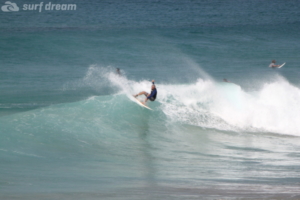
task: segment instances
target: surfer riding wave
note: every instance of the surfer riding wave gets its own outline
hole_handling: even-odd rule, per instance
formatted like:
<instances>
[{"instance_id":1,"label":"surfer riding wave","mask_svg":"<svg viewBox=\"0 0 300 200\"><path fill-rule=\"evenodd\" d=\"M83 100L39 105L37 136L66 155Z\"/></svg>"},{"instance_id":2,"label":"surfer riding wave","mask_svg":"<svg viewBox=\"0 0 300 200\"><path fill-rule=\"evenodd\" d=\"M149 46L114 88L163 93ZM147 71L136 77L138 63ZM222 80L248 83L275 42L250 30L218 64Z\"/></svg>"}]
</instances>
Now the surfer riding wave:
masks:
<instances>
[{"instance_id":1,"label":"surfer riding wave","mask_svg":"<svg viewBox=\"0 0 300 200\"><path fill-rule=\"evenodd\" d=\"M155 101L157 94L157 90L155 85L155 81L153 79L152 82L151 90L150 94L144 91L141 92L133 96L136 97L140 95L145 95L146 97L145 101L143 103L145 104L148 100L153 101Z\"/></svg>"}]
</instances>

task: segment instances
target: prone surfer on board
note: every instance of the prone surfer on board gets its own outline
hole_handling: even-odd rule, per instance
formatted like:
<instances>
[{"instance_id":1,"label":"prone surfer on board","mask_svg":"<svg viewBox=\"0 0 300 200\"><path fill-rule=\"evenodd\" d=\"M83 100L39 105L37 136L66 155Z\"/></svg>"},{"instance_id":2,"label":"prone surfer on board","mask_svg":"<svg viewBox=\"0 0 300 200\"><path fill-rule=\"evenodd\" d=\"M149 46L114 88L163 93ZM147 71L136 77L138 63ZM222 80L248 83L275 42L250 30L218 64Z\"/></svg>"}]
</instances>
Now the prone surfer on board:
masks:
<instances>
[{"instance_id":1,"label":"prone surfer on board","mask_svg":"<svg viewBox=\"0 0 300 200\"><path fill-rule=\"evenodd\" d=\"M269 67L274 68L281 66L279 65L275 65L276 61L277 60L272 60L271 65L270 63Z\"/></svg>"},{"instance_id":2,"label":"prone surfer on board","mask_svg":"<svg viewBox=\"0 0 300 200\"><path fill-rule=\"evenodd\" d=\"M155 84L153 79L152 82L151 90L150 94L144 91L141 92L133 96L136 97L140 95L143 95L143 93L146 97L145 101L142 103L145 104L148 100L153 101L155 101L157 94L157 90Z\"/></svg>"}]
</instances>

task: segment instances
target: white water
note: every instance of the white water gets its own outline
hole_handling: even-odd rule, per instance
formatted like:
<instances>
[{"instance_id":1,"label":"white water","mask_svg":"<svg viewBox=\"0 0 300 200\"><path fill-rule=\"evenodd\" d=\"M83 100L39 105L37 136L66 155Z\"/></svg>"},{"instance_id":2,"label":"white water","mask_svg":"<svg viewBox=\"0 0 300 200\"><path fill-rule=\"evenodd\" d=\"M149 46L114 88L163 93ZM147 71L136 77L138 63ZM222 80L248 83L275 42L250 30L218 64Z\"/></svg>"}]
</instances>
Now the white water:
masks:
<instances>
[{"instance_id":1,"label":"white water","mask_svg":"<svg viewBox=\"0 0 300 200\"><path fill-rule=\"evenodd\" d=\"M211 128L221 130L232 131L270 132L274 133L300 136L300 89L281 77L276 77L273 81L264 83L260 88L255 91L247 91L235 83L216 82L209 78L207 80L199 79L194 84L162 84L161 80L157 80L156 84L158 91L158 96L156 101L160 103L159 107L163 112L171 121L186 124L196 125L205 128ZM84 83L96 88L106 85L110 85L110 87L117 88L119 94L126 94L128 97L141 91L150 92L151 82L148 80L135 81L127 79L123 71L123 76L117 75L113 68L104 68L95 66L91 66L83 80ZM151 108L151 101L149 105Z\"/></svg>"},{"instance_id":2,"label":"white water","mask_svg":"<svg viewBox=\"0 0 300 200\"><path fill-rule=\"evenodd\" d=\"M239 86L232 83L217 83L210 81L205 81L200 78L197 82L191 85L165 85L160 87L159 100L162 104L162 108L167 116L176 121L200 126L209 128L213 128L222 130L243 131L259 131L286 134L300 136L300 89L292 85L284 79L280 79L274 82L264 84L260 90L252 92L246 92Z\"/></svg>"}]
</instances>

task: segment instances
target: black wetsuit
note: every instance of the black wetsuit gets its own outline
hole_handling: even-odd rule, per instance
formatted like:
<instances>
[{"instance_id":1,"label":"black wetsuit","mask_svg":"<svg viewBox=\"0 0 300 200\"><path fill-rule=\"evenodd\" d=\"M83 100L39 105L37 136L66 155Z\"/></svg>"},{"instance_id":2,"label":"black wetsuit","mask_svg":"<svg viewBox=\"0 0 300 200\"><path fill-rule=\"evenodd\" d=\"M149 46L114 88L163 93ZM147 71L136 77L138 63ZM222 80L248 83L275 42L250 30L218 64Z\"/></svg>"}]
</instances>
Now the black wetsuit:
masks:
<instances>
[{"instance_id":1,"label":"black wetsuit","mask_svg":"<svg viewBox=\"0 0 300 200\"><path fill-rule=\"evenodd\" d=\"M150 96L147 97L147 99L149 99L151 101L155 101L157 94L157 89L155 88L151 91Z\"/></svg>"}]
</instances>

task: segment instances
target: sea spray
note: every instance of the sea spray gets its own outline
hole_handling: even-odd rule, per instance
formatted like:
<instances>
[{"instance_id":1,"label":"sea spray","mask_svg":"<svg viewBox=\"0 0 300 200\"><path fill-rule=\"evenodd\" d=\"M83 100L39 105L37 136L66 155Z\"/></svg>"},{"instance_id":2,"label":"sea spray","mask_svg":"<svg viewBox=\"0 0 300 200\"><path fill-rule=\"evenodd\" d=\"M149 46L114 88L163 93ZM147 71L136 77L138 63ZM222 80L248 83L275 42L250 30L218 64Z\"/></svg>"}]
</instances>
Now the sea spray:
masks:
<instances>
[{"instance_id":1,"label":"sea spray","mask_svg":"<svg viewBox=\"0 0 300 200\"><path fill-rule=\"evenodd\" d=\"M196 83L188 85L167 85L161 86L161 106L165 114L171 119L182 123L186 123L203 127L222 130L239 131L259 131L295 135L300 135L300 124L296 122L300 117L299 103L300 95L300 89L290 84L285 79L280 79L275 82L264 84L262 88L258 91L246 92L238 85L231 83L216 83L199 79Z\"/></svg>"}]
</instances>

